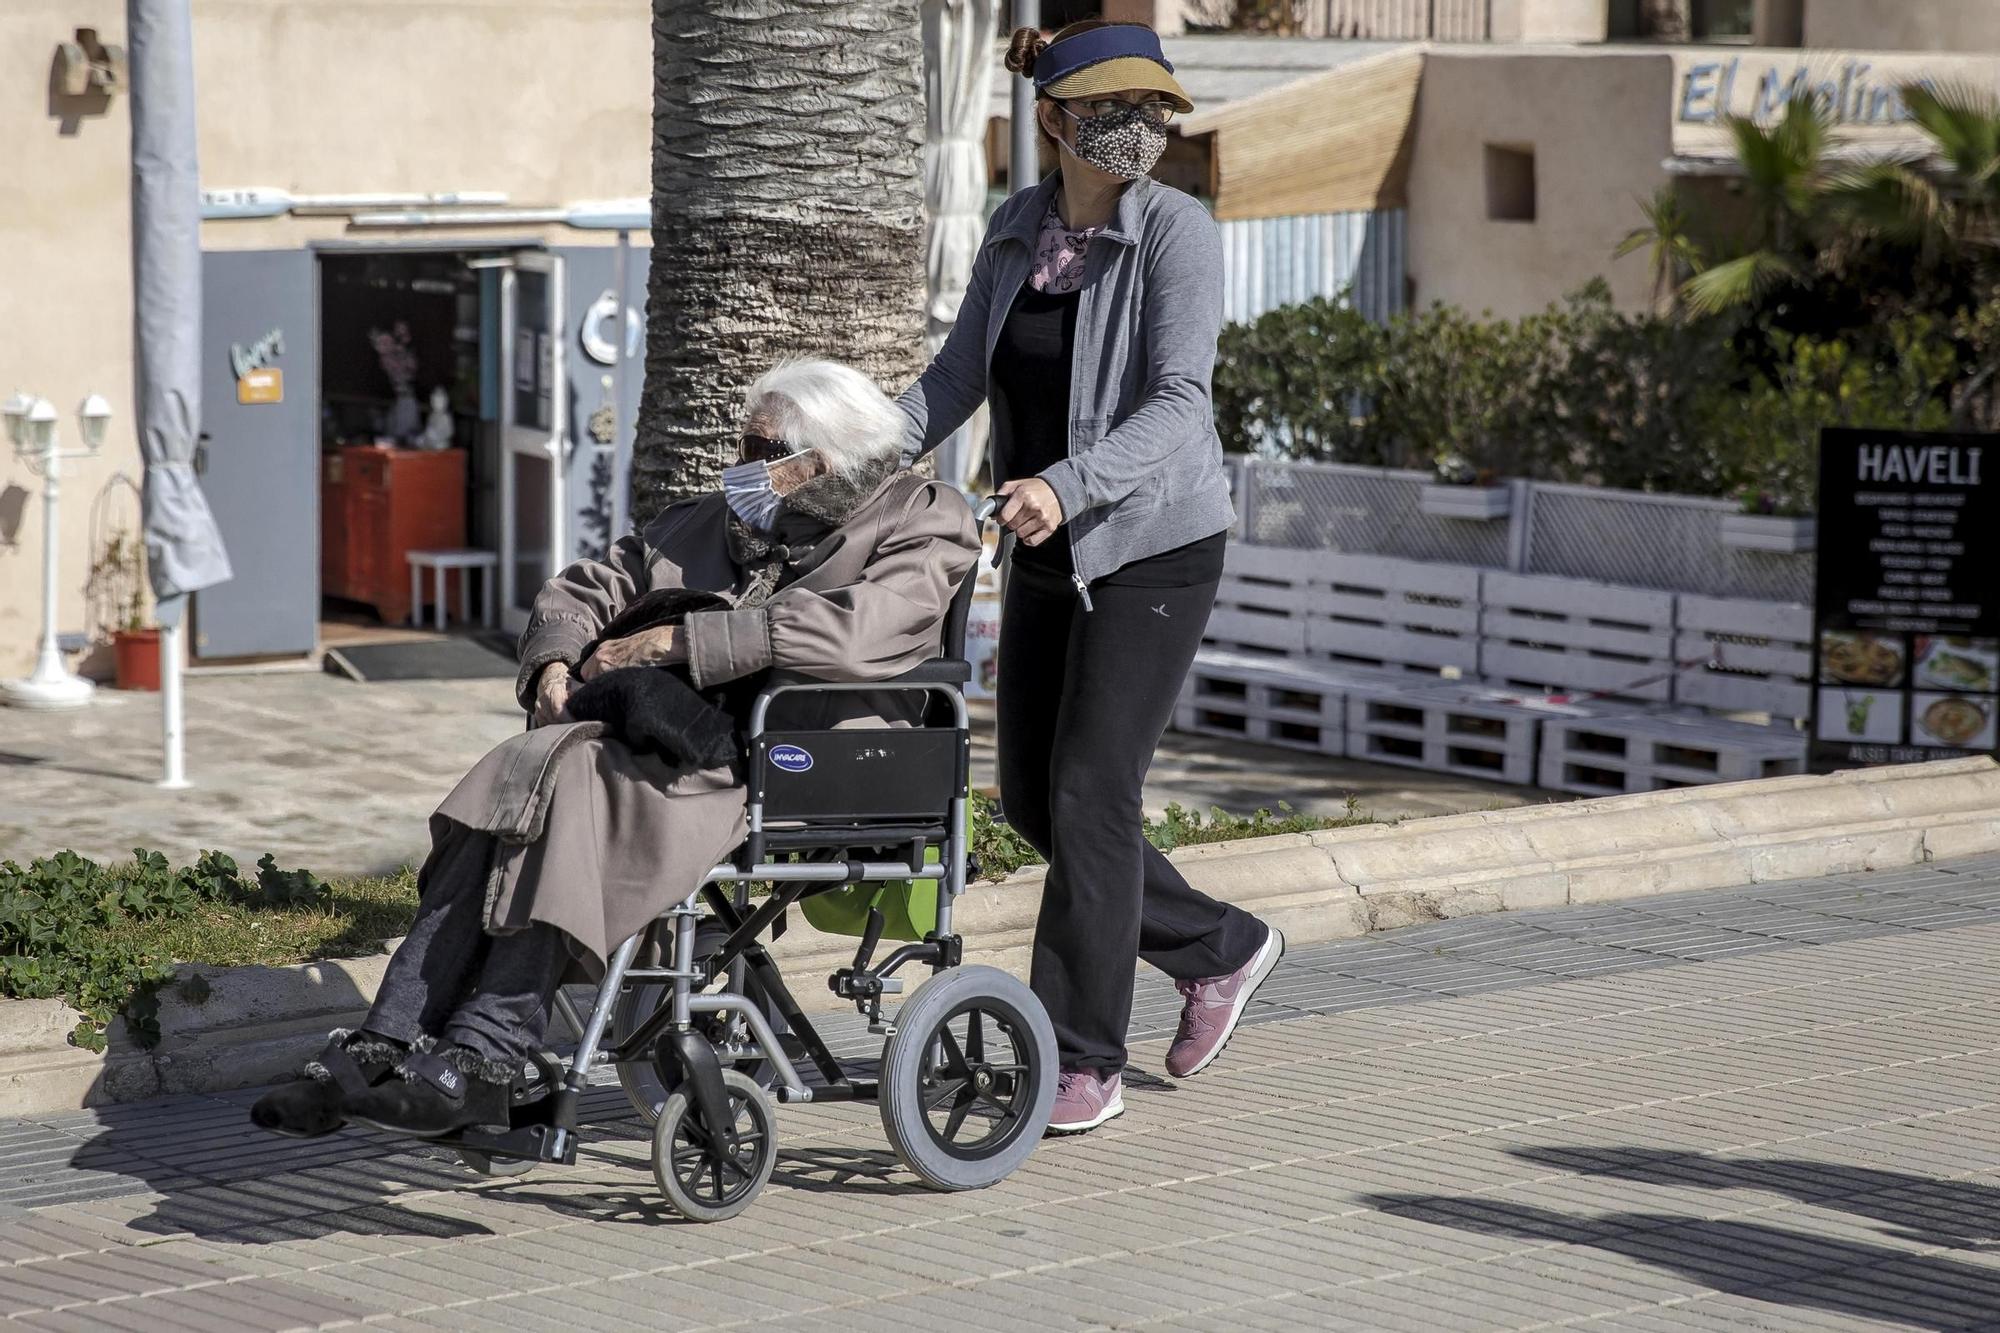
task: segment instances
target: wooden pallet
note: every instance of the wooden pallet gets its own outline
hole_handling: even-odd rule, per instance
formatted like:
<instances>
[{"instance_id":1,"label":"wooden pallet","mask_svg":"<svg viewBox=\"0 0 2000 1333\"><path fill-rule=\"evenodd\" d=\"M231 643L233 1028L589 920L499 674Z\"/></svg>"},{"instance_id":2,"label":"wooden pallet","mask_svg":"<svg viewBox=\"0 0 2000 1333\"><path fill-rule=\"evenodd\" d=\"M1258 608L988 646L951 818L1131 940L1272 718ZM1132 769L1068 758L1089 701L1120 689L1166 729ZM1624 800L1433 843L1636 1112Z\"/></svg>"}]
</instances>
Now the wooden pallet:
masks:
<instances>
[{"instance_id":1,"label":"wooden pallet","mask_svg":"<svg viewBox=\"0 0 2000 1333\"><path fill-rule=\"evenodd\" d=\"M1526 786L1535 784L1540 728L1550 717L1588 719L1606 711L1586 704L1558 704L1506 690L1475 684L1445 683L1416 686L1357 687L1347 695L1346 727L1347 757Z\"/></svg>"},{"instance_id":2,"label":"wooden pallet","mask_svg":"<svg viewBox=\"0 0 2000 1333\"><path fill-rule=\"evenodd\" d=\"M1802 604L1681 595L1677 600L1676 655L1683 661L1707 655L1717 659L1720 665L1692 667L1677 674L1674 702L1724 712L1767 714L1775 719L1795 720L1809 717L1814 669L1811 608Z\"/></svg>"},{"instance_id":3,"label":"wooden pallet","mask_svg":"<svg viewBox=\"0 0 2000 1333\"><path fill-rule=\"evenodd\" d=\"M1305 649L1312 658L1344 665L1436 676L1445 669L1473 675L1478 669L1479 573L1477 569L1371 556L1319 553L1309 569Z\"/></svg>"},{"instance_id":4,"label":"wooden pallet","mask_svg":"<svg viewBox=\"0 0 2000 1333\"><path fill-rule=\"evenodd\" d=\"M1672 695L1675 599L1674 594L1580 580L1488 572L1481 576L1479 675L1489 683L1552 692L1600 693L1614 699L1666 702Z\"/></svg>"},{"instance_id":5,"label":"wooden pallet","mask_svg":"<svg viewBox=\"0 0 2000 1333\"><path fill-rule=\"evenodd\" d=\"M1765 727L1719 719L1702 714L1647 712L1590 719L1549 718L1543 722L1538 785L1546 789L1601 796L1642 792L1802 773L1806 765L1806 733L1788 727Z\"/></svg>"},{"instance_id":6,"label":"wooden pallet","mask_svg":"<svg viewBox=\"0 0 2000 1333\"><path fill-rule=\"evenodd\" d=\"M1231 543L1227 549L1225 570L1203 638L1204 645L1228 651L1303 657L1306 650L1306 604L1309 596L1304 569L1316 553Z\"/></svg>"},{"instance_id":7,"label":"wooden pallet","mask_svg":"<svg viewBox=\"0 0 2000 1333\"><path fill-rule=\"evenodd\" d=\"M1251 741L1336 756L1345 752L1345 700L1348 689L1382 682L1374 673L1359 673L1255 656L1205 650L1198 655L1176 708L1174 724L1177 731Z\"/></svg>"}]
</instances>

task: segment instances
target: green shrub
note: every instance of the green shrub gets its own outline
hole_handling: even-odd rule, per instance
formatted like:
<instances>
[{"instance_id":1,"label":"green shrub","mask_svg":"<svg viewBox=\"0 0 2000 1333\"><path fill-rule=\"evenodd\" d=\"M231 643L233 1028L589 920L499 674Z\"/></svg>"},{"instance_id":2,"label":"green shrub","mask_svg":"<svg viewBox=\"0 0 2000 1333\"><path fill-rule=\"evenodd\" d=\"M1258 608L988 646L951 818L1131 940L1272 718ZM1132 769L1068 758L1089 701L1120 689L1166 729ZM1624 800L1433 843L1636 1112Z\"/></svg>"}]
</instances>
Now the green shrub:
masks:
<instances>
[{"instance_id":1,"label":"green shrub","mask_svg":"<svg viewBox=\"0 0 2000 1333\"><path fill-rule=\"evenodd\" d=\"M0 861L0 997L62 999L83 1016L71 1038L76 1045L104 1050L106 1026L121 1015L142 1047L158 1040L156 990L172 973L172 955L158 945L159 925L192 920L213 903L246 907L289 906L324 901L328 887L305 871L279 871L270 855L263 857L257 879L246 884L230 857L203 851L194 866L176 870L160 852L136 848L129 864L108 868L68 850L22 865Z\"/></svg>"},{"instance_id":2,"label":"green shrub","mask_svg":"<svg viewBox=\"0 0 2000 1333\"><path fill-rule=\"evenodd\" d=\"M1815 503L1818 432L1827 425L1936 430L1949 426L1955 398L1984 405L2000 387L2000 299L1950 318L1904 313L1867 328L1815 339L1736 312L1698 319L1618 312L1604 283L1594 282L1546 310L1515 320L1476 318L1443 305L1398 316L1380 328L1336 302L1320 300L1278 310L1222 334L1215 383L1218 427L1228 449L1304 460L1427 469L1452 482L1488 482L1507 477L1738 499L1754 512L1806 514Z\"/></svg>"},{"instance_id":3,"label":"green shrub","mask_svg":"<svg viewBox=\"0 0 2000 1333\"><path fill-rule=\"evenodd\" d=\"M158 1038L153 993L171 974L171 960L150 949L117 939L112 929L128 920L154 921L191 915L202 902L198 889L175 874L160 854L138 849L132 865L113 872L68 850L32 861L26 869L11 861L0 862L0 995L24 998L61 998L83 1016L71 1038L77 1045L98 1051L105 1047L104 1029L114 1017L125 1015L136 1040L148 1045Z\"/></svg>"},{"instance_id":4,"label":"green shrub","mask_svg":"<svg viewBox=\"0 0 2000 1333\"><path fill-rule=\"evenodd\" d=\"M1887 329L1886 348L1875 360L1866 359L1849 341L1773 332L1770 337L1777 359L1770 373L1756 376L1745 393L1714 404L1713 435L1720 449L1737 458L1737 494L1747 512L1791 516L1811 514L1817 505L1819 431L1827 426L1941 431L1950 425L1949 388L1958 370L1958 356L1942 327L1928 315L1899 319Z\"/></svg>"}]
</instances>

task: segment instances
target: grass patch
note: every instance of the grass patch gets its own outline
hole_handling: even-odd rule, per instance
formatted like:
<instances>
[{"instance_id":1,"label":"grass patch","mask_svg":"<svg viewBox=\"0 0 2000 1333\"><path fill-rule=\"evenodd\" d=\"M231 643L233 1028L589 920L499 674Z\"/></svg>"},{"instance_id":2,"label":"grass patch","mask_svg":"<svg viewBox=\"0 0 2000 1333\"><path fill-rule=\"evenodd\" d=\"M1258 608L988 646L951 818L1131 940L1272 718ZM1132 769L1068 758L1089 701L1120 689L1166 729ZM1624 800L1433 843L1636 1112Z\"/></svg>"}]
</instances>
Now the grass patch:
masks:
<instances>
[{"instance_id":1,"label":"grass patch","mask_svg":"<svg viewBox=\"0 0 2000 1333\"><path fill-rule=\"evenodd\" d=\"M1147 840L1161 850L1258 837L1311 832L1380 822L1360 809L1357 799L1350 796L1341 816L1321 816L1300 813L1282 801L1275 812L1264 808L1244 817L1213 808L1205 815L1170 803L1159 819L1146 818L1142 829ZM972 852L982 877L996 881L1019 869L1042 864L1042 858L1013 827L995 820L995 802L974 792Z\"/></svg>"},{"instance_id":2,"label":"grass patch","mask_svg":"<svg viewBox=\"0 0 2000 1333\"><path fill-rule=\"evenodd\" d=\"M276 965L362 956L376 952L382 942L405 934L417 906L416 874L407 868L394 876L342 879L328 882L324 896L311 902L274 907L204 900L191 914L181 918L122 921L108 932L115 941L180 962L219 966Z\"/></svg>"}]
</instances>

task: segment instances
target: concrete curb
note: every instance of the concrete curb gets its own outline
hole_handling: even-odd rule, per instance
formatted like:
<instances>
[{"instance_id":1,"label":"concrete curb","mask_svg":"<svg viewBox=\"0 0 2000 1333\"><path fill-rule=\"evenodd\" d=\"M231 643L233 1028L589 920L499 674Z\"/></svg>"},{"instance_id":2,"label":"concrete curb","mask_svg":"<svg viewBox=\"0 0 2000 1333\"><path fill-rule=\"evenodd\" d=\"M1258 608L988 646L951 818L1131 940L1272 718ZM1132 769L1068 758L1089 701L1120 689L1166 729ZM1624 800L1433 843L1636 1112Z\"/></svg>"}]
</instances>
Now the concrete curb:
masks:
<instances>
[{"instance_id":1,"label":"concrete curb","mask_svg":"<svg viewBox=\"0 0 2000 1333\"><path fill-rule=\"evenodd\" d=\"M1494 911L1592 902L1889 868L2000 851L2000 764L1978 757L1916 766L1773 779L1183 848L1171 858L1194 886L1278 924L1295 944L1317 943L1415 923ZM246 1087L281 1079L312 1053L328 1029L360 1018L380 979L387 955L287 967L215 968L186 966L161 995L162 1044L144 1052L114 1027L107 1055L80 1050L66 1041L77 1017L56 1001L0 1001L0 1116L27 1116L168 1094ZM1043 876L1039 869L971 887L958 903L956 923L978 960L1025 976ZM800 923L774 949L808 1008L839 1007L817 979L852 959L853 941L819 935Z\"/></svg>"}]
</instances>

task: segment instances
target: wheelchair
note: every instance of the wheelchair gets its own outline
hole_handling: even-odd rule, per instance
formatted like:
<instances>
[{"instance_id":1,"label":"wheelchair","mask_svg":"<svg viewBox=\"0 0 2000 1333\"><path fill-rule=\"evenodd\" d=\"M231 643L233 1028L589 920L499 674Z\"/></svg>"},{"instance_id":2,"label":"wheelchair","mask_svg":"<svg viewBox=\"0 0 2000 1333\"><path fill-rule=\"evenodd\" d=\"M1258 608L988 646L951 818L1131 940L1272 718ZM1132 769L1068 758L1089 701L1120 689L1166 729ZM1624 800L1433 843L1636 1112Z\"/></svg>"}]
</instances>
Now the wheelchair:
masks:
<instances>
[{"instance_id":1,"label":"wheelchair","mask_svg":"<svg viewBox=\"0 0 2000 1333\"><path fill-rule=\"evenodd\" d=\"M554 1007L580 1037L566 1070L553 1055L539 1055L515 1086L510 1126L504 1133L478 1128L443 1139L472 1170L499 1176L576 1160L580 1106L592 1069L612 1065L636 1110L653 1125L651 1168L669 1204L691 1221L721 1221L742 1213L772 1176L777 1156L774 1103L874 1101L896 1156L927 1186L948 1192L991 1186L1018 1169L1044 1135L1057 1089L1056 1047L1050 1020L1028 986L997 968L965 965L951 910L968 877L970 732L963 688L971 678L963 647L978 565L953 593L938 657L886 682L776 684L757 695L747 730L747 838L685 901L613 952L587 1016L559 992ZM853 960L827 980L885 1040L874 1079L857 1078L829 1049L785 983L763 940L796 904L808 920L861 937ZM921 693L927 702L920 726L791 731L766 725L773 703L784 695L852 691ZM903 992L903 969L928 966L931 975L888 1017L882 1001ZM661 966L639 966L638 953L649 934L660 940ZM885 933L906 940L877 962ZM795 1067L795 1051L818 1075L810 1084ZM990 500L978 512L982 526L996 507Z\"/></svg>"}]
</instances>

